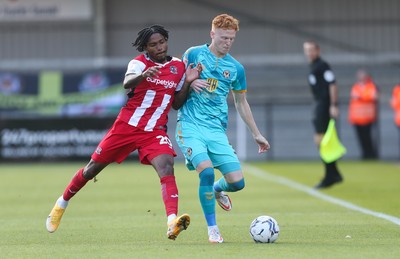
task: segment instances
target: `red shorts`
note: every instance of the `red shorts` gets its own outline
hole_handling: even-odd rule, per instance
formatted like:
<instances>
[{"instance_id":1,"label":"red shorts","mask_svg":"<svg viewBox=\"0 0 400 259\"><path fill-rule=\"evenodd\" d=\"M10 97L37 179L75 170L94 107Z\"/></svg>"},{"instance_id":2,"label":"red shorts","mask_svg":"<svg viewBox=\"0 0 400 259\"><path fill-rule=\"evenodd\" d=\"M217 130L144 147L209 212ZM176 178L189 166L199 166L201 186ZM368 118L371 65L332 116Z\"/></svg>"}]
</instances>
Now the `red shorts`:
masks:
<instances>
[{"instance_id":1,"label":"red shorts","mask_svg":"<svg viewBox=\"0 0 400 259\"><path fill-rule=\"evenodd\" d=\"M92 159L97 162L104 163L109 163L116 162L121 163L133 151L138 150L140 160L142 164L151 164L150 161L157 156L163 154L168 154L175 157L176 155L171 142L167 134L164 130L145 131L130 125L122 121L117 119L114 123L112 127L107 133L99 144L95 151L92 155Z\"/></svg>"}]
</instances>

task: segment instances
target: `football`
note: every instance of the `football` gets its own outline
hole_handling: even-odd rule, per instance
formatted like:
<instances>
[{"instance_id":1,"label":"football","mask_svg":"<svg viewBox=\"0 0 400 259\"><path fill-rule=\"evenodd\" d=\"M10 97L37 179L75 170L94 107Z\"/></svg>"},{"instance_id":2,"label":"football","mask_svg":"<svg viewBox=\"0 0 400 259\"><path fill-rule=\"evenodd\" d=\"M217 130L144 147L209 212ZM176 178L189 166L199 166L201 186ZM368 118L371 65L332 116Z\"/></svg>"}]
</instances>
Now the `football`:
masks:
<instances>
[{"instance_id":1,"label":"football","mask_svg":"<svg viewBox=\"0 0 400 259\"><path fill-rule=\"evenodd\" d=\"M271 243L275 242L278 238L280 229L278 224L276 220L273 218L269 216L263 215L265 216L260 216L253 220L250 226L250 234L253 239L256 243Z\"/></svg>"}]
</instances>

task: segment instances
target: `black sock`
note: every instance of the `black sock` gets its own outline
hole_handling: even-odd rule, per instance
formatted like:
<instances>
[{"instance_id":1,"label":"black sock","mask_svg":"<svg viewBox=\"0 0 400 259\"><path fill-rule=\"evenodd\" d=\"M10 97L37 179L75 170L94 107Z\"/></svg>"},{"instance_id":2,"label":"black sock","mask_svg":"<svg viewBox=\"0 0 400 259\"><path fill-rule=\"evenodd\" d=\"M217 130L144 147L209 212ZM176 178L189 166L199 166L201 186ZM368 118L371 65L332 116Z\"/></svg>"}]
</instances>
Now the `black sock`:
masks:
<instances>
[{"instance_id":1,"label":"black sock","mask_svg":"<svg viewBox=\"0 0 400 259\"><path fill-rule=\"evenodd\" d=\"M340 176L340 174L338 170L336 165L336 161L329 163L324 162L325 168L325 178L335 178L339 176Z\"/></svg>"}]
</instances>

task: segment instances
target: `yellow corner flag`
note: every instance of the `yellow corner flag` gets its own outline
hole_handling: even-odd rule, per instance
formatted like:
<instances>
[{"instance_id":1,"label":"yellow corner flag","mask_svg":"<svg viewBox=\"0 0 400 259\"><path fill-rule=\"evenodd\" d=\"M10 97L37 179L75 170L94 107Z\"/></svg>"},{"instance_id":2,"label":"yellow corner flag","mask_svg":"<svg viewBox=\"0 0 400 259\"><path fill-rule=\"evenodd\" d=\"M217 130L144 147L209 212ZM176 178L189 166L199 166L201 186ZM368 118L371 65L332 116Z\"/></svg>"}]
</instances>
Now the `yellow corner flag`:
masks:
<instances>
[{"instance_id":1,"label":"yellow corner flag","mask_svg":"<svg viewBox=\"0 0 400 259\"><path fill-rule=\"evenodd\" d=\"M327 163L330 163L337 160L343 156L346 152L346 148L343 146L338 137L335 125L335 121L334 119L330 119L329 123L328 128L321 142L320 147L320 155L323 161Z\"/></svg>"}]
</instances>

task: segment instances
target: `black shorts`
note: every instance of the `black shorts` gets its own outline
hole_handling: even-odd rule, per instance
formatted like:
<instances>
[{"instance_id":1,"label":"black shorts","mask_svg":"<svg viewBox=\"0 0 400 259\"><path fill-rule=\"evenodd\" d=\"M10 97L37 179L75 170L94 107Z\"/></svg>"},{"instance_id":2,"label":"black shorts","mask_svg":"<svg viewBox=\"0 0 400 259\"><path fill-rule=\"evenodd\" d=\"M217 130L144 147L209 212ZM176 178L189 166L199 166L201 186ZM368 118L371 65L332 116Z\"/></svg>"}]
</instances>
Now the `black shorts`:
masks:
<instances>
[{"instance_id":1,"label":"black shorts","mask_svg":"<svg viewBox=\"0 0 400 259\"><path fill-rule=\"evenodd\" d=\"M320 134L324 134L326 131L328 127L329 121L330 119L329 106L323 105L316 105L314 112L313 120L312 120L315 132L315 133Z\"/></svg>"}]
</instances>

